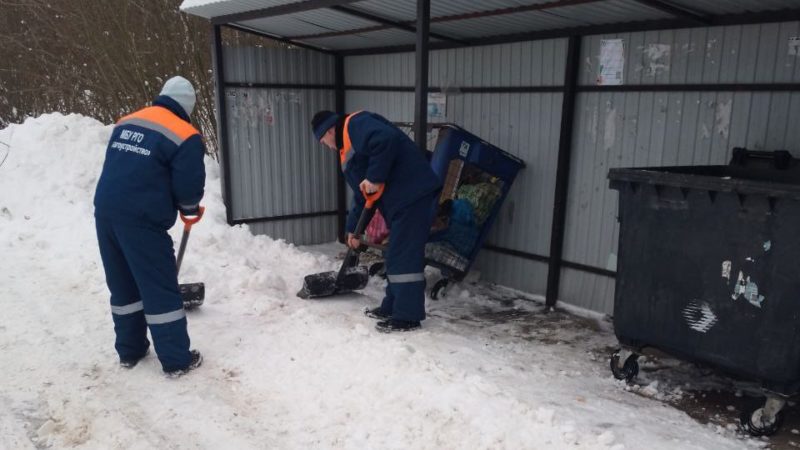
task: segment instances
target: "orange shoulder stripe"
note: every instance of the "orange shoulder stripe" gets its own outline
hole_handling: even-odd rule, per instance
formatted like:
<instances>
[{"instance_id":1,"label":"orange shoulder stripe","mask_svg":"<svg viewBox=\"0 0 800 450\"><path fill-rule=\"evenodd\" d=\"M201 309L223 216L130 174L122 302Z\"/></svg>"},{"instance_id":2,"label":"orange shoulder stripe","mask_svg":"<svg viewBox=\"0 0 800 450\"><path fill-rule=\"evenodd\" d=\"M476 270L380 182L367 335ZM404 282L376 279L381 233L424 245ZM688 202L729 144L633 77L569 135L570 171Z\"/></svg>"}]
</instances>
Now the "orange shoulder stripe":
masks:
<instances>
[{"instance_id":1,"label":"orange shoulder stripe","mask_svg":"<svg viewBox=\"0 0 800 450\"><path fill-rule=\"evenodd\" d=\"M344 167L349 158L349 154L352 150L352 144L350 139L348 126L351 118L363 111L358 111L347 116L344 122L343 129L343 146L340 150L340 164Z\"/></svg>"},{"instance_id":2,"label":"orange shoulder stripe","mask_svg":"<svg viewBox=\"0 0 800 450\"><path fill-rule=\"evenodd\" d=\"M118 119L117 125L127 122L132 122L163 133L169 138L174 141L178 140L177 144L181 143L190 137L199 133L196 128L167 109L159 106L150 106ZM147 126L148 123L154 126ZM169 133L175 136L168 136Z\"/></svg>"}]
</instances>

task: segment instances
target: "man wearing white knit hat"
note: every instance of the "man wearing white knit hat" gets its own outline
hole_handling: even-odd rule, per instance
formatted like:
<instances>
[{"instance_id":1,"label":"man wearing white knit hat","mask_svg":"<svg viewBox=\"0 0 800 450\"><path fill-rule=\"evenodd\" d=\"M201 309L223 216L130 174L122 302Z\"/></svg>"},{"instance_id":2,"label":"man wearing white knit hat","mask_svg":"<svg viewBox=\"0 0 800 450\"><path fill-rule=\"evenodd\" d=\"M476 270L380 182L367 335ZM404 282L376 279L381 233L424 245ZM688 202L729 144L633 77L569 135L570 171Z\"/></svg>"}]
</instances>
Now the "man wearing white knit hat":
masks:
<instances>
[{"instance_id":1,"label":"man wearing white knit hat","mask_svg":"<svg viewBox=\"0 0 800 450\"><path fill-rule=\"evenodd\" d=\"M200 201L204 193L205 173L203 159L205 151L200 133L191 125L190 119L196 100L195 91L191 83L183 77L177 76L168 80L153 104L120 119L112 132L94 200L98 243L111 299L111 310L116 336L115 346L122 368L132 368L149 353L148 327L163 371L170 376L179 376L201 365L203 357L195 350L191 350L185 315L177 281L177 269L172 241L167 232L175 223L178 211L185 215L201 215Z\"/></svg>"}]
</instances>

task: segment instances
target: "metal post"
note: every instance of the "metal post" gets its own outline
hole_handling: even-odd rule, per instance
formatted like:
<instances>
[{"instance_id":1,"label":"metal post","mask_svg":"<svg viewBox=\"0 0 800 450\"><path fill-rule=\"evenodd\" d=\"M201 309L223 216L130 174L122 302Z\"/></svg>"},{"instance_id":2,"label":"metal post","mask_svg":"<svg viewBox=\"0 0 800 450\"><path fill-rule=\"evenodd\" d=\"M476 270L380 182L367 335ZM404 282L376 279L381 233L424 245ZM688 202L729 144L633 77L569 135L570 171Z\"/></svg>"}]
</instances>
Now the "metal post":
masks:
<instances>
[{"instance_id":1,"label":"metal post","mask_svg":"<svg viewBox=\"0 0 800 450\"><path fill-rule=\"evenodd\" d=\"M415 118L414 127L415 141L420 149L425 150L427 138L427 102L428 80L429 44L430 6L430 0L417 0L416 52Z\"/></svg>"},{"instance_id":2,"label":"metal post","mask_svg":"<svg viewBox=\"0 0 800 450\"><path fill-rule=\"evenodd\" d=\"M226 209L226 220L229 225L233 225L233 211L231 187L231 159L229 154L228 137L228 129L227 114L225 100L225 85L224 72L223 49L220 25L212 25L212 66L214 69L215 95L215 104L217 112L217 149L222 167L223 199Z\"/></svg>"},{"instance_id":3,"label":"metal post","mask_svg":"<svg viewBox=\"0 0 800 450\"><path fill-rule=\"evenodd\" d=\"M347 208L346 201L346 191L345 180L342 172L339 167L339 162L337 157L336 160L337 184L337 210L338 238L341 243L345 243L345 233ZM339 114L345 114L345 83L344 56L340 55L335 55L335 111Z\"/></svg>"},{"instance_id":4,"label":"metal post","mask_svg":"<svg viewBox=\"0 0 800 450\"><path fill-rule=\"evenodd\" d=\"M565 75L559 143L552 225L546 296L546 307L554 307L558 298L559 292L566 218L566 212L572 145L572 141L577 85L580 66L579 62L581 40L581 36L571 36L568 41L567 58L565 70Z\"/></svg>"}]
</instances>

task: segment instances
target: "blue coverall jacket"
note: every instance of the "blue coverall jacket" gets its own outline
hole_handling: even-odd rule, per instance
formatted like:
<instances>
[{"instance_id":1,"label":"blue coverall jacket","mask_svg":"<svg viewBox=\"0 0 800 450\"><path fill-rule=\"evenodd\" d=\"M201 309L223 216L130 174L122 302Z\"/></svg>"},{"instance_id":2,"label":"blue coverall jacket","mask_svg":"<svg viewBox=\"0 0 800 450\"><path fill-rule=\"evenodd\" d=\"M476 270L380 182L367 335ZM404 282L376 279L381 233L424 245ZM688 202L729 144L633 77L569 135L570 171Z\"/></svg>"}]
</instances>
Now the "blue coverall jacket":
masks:
<instances>
[{"instance_id":1,"label":"blue coverall jacket","mask_svg":"<svg viewBox=\"0 0 800 450\"><path fill-rule=\"evenodd\" d=\"M389 246L385 256L388 283L381 310L395 320L418 322L425 318L424 304L425 300L424 252L433 216L435 198L441 187L441 182L432 169L422 150L404 133L380 115L368 112L358 112L347 116L342 124L337 126L337 135L341 136L340 161L344 175L354 194L354 205L348 214L346 230L352 234L366 202L358 186L364 179L385 185L384 192L377 205L383 213L390 231Z\"/></svg>"},{"instance_id":2,"label":"blue coverall jacket","mask_svg":"<svg viewBox=\"0 0 800 450\"><path fill-rule=\"evenodd\" d=\"M165 371L185 369L190 363L189 342L186 320L179 291L173 243L167 231L175 222L178 210L188 213L195 212L203 195L205 179L203 142L199 133L189 122L189 118L181 106L170 97L159 96L151 106L119 119L112 133L94 199L96 224L99 248L111 297L111 309L116 335L115 346L121 361L136 361L147 352L149 345L146 334L149 326L157 354Z\"/></svg>"},{"instance_id":3,"label":"blue coverall jacket","mask_svg":"<svg viewBox=\"0 0 800 450\"><path fill-rule=\"evenodd\" d=\"M374 183L385 184L385 190L378 205L387 220L391 220L394 214L418 200L440 190L441 182L432 169L424 154L406 134L380 115L364 111L348 115L343 126L343 147L340 151L340 162L347 182L354 192L354 206L348 213L346 231L353 232L365 202L358 185L366 179Z\"/></svg>"}]
</instances>

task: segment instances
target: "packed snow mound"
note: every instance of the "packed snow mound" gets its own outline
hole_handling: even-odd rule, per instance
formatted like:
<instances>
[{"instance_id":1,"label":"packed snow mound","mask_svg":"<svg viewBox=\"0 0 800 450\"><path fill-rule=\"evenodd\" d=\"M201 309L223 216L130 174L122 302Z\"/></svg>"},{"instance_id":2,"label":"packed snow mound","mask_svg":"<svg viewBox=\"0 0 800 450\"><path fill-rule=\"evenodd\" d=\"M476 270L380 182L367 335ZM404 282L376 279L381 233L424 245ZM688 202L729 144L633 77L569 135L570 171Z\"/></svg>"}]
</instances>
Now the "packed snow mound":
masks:
<instances>
[{"instance_id":1,"label":"packed snow mound","mask_svg":"<svg viewBox=\"0 0 800 450\"><path fill-rule=\"evenodd\" d=\"M19 234L20 240L13 245L26 246L34 240L29 259L55 261L65 269L95 276L93 280L103 286L102 271L93 269L99 262L94 231L93 204L94 191L102 166L106 146L113 126L105 126L93 119L78 115L65 116L55 113L28 120L22 126L12 126L2 131L0 142L8 141L9 154L1 170L0 189L8 194L0 206L0 212L5 228ZM207 212L200 224L194 227L181 279L203 279L211 289L210 296L218 299L220 292L236 292L243 289L254 289L270 295L268 299L292 297L303 274L323 266L331 266L332 262L326 257L303 252L291 245L264 237L255 237L244 227L230 227L226 224L225 209L222 202L218 163L207 156L206 194L203 201ZM182 229L179 222L171 233L178 241ZM229 264L228 255L238 255L237 264Z\"/></svg>"},{"instance_id":2,"label":"packed snow mound","mask_svg":"<svg viewBox=\"0 0 800 450\"><path fill-rule=\"evenodd\" d=\"M207 157L206 216L193 230L180 280L207 283L206 304L188 316L192 344L206 356L204 366L179 380L166 380L154 355L131 370L119 369L113 345L113 325L95 237L92 200L111 127L78 115L49 114L0 130L0 142L10 149L0 171L0 306L3 310L0 335L0 448L341 448L364 449L438 448L459 449L503 448L638 449L732 449L758 445L756 441L740 440L733 431L714 429L656 401L626 393L604 365L587 357L585 350L514 338L448 320L444 312L425 321L423 332L381 335L360 311L380 300L382 280L373 280L366 293L308 302L295 297L305 274L336 269L336 261L328 255L305 250L226 224L217 162ZM487 301L470 294L456 296L451 302ZM177 242L180 226L170 231Z\"/></svg>"}]
</instances>

